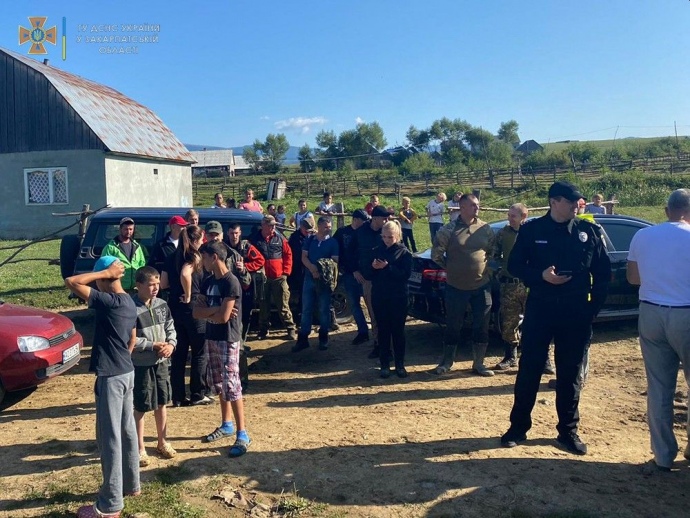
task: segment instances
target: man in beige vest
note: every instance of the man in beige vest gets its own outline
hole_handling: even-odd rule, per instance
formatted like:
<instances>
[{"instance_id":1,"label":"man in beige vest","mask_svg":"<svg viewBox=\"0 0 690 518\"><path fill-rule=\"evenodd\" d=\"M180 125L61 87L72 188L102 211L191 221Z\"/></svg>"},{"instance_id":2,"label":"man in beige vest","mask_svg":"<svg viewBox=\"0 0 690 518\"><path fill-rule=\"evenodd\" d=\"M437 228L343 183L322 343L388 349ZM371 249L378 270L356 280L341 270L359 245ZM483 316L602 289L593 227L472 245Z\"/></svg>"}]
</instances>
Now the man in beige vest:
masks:
<instances>
[{"instance_id":1,"label":"man in beige vest","mask_svg":"<svg viewBox=\"0 0 690 518\"><path fill-rule=\"evenodd\" d=\"M447 224L438 231L431 254L432 260L447 271L447 280L445 290L446 328L443 359L434 372L442 374L450 370L453 364L466 309L470 304L472 315L472 345L473 357L472 372L481 376L493 376L494 372L483 366L488 344L488 326L492 302L490 282L491 271L487 264L494 245L494 234L489 224L479 219L479 201L474 195L466 194L460 198L459 216L455 222Z\"/></svg>"}]
</instances>

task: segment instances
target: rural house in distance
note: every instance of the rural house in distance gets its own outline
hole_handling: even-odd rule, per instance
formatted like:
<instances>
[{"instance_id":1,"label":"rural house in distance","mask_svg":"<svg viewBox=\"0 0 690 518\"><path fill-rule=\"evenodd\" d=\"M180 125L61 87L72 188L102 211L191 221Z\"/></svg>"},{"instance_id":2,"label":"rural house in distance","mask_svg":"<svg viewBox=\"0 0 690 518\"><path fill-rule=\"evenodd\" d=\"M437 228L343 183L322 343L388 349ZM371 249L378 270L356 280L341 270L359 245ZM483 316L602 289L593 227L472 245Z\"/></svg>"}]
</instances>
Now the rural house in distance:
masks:
<instances>
[{"instance_id":1,"label":"rural house in distance","mask_svg":"<svg viewBox=\"0 0 690 518\"><path fill-rule=\"evenodd\" d=\"M192 205L192 188L191 165L196 160L154 112L113 89L10 51L0 48L0 177L3 187L0 191L0 239L36 238L65 227L72 221L68 218L55 217L51 214L78 211L86 204L95 209L109 204L115 207L188 207Z\"/></svg>"}]
</instances>

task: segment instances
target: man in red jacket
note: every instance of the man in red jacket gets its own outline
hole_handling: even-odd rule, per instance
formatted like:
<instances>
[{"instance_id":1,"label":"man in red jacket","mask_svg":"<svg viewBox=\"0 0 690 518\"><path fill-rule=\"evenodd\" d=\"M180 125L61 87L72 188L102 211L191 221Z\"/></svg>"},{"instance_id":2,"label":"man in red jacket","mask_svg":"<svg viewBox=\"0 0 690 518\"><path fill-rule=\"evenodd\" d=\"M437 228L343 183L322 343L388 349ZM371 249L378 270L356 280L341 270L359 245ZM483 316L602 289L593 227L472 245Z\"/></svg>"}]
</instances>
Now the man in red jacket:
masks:
<instances>
[{"instance_id":1,"label":"man in red jacket","mask_svg":"<svg viewBox=\"0 0 690 518\"><path fill-rule=\"evenodd\" d=\"M251 242L266 260L264 265L266 280L263 296L260 306L258 339L265 339L268 333L271 307L272 303L278 308L280 318L287 330L287 339L296 340L296 328L289 306L290 294L287 279L292 270L293 257L291 249L286 239L275 231L276 219L272 216L268 215L263 218L261 225L261 230L252 236Z\"/></svg>"}]
</instances>

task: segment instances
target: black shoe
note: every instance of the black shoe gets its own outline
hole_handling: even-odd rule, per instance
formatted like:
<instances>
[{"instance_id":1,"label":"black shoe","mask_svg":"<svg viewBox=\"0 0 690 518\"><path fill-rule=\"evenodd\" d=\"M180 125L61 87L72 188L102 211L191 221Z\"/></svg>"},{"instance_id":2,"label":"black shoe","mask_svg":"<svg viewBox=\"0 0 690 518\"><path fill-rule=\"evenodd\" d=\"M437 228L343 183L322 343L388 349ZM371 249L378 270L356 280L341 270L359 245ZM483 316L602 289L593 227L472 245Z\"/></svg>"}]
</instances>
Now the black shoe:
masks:
<instances>
[{"instance_id":1,"label":"black shoe","mask_svg":"<svg viewBox=\"0 0 690 518\"><path fill-rule=\"evenodd\" d=\"M173 401L172 403L172 407L175 408L186 407L191 405L191 401L188 399L186 399L182 401Z\"/></svg>"},{"instance_id":2,"label":"black shoe","mask_svg":"<svg viewBox=\"0 0 690 518\"><path fill-rule=\"evenodd\" d=\"M501 437L500 441L502 446L508 448L512 448L517 446L519 442L524 442L527 438L526 433L520 433L510 429Z\"/></svg>"},{"instance_id":3,"label":"black shoe","mask_svg":"<svg viewBox=\"0 0 690 518\"><path fill-rule=\"evenodd\" d=\"M400 367L395 369L396 375L400 378L406 378L408 377L408 373L404 367Z\"/></svg>"},{"instance_id":4,"label":"black shoe","mask_svg":"<svg viewBox=\"0 0 690 518\"><path fill-rule=\"evenodd\" d=\"M358 333L351 343L353 344L351 345L359 345L365 343L369 341L369 337L368 333Z\"/></svg>"},{"instance_id":5,"label":"black shoe","mask_svg":"<svg viewBox=\"0 0 690 518\"><path fill-rule=\"evenodd\" d=\"M320 342L318 348L321 352L322 351L328 350L329 346L329 343L327 342Z\"/></svg>"},{"instance_id":6,"label":"black shoe","mask_svg":"<svg viewBox=\"0 0 690 518\"><path fill-rule=\"evenodd\" d=\"M380 377L386 379L390 377L391 373L391 371L389 367L382 367L380 370Z\"/></svg>"},{"instance_id":7,"label":"black shoe","mask_svg":"<svg viewBox=\"0 0 690 518\"><path fill-rule=\"evenodd\" d=\"M368 354L367 358L372 359L374 359L379 358L380 354L380 351L378 347L376 347Z\"/></svg>"},{"instance_id":8,"label":"black shoe","mask_svg":"<svg viewBox=\"0 0 690 518\"><path fill-rule=\"evenodd\" d=\"M586 444L582 442L577 433L573 432L567 434L561 434L556 438L557 442L564 446L569 452L579 455L585 455L587 452L587 448Z\"/></svg>"},{"instance_id":9,"label":"black shoe","mask_svg":"<svg viewBox=\"0 0 690 518\"><path fill-rule=\"evenodd\" d=\"M309 344L308 339L302 338L298 338L297 341L291 350L294 353L301 351L305 349L309 348Z\"/></svg>"},{"instance_id":10,"label":"black shoe","mask_svg":"<svg viewBox=\"0 0 690 518\"><path fill-rule=\"evenodd\" d=\"M518 366L518 360L515 358L505 358L494 367L495 370L501 370L499 371L508 370L514 368Z\"/></svg>"},{"instance_id":11,"label":"black shoe","mask_svg":"<svg viewBox=\"0 0 690 518\"><path fill-rule=\"evenodd\" d=\"M557 386L557 379L550 379L548 382L548 388L552 390L556 390Z\"/></svg>"},{"instance_id":12,"label":"black shoe","mask_svg":"<svg viewBox=\"0 0 690 518\"><path fill-rule=\"evenodd\" d=\"M189 403L194 406L203 405L208 405L212 403L213 403L213 399L212 399L208 396L204 395L199 399L193 400Z\"/></svg>"}]
</instances>

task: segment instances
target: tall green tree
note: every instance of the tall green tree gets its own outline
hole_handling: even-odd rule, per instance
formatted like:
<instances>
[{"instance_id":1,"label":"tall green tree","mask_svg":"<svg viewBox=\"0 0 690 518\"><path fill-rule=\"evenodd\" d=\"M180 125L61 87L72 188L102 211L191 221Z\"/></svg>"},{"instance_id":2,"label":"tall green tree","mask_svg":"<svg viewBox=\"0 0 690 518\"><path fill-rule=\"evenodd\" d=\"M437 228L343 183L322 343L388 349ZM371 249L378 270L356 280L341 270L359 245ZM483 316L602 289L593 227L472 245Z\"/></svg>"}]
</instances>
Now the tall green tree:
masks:
<instances>
[{"instance_id":1,"label":"tall green tree","mask_svg":"<svg viewBox=\"0 0 690 518\"><path fill-rule=\"evenodd\" d=\"M514 120L508 120L510 121L502 122L497 134L497 138L505 143L510 144L513 148L517 147L520 143L520 139L518 133L519 128L519 124Z\"/></svg>"},{"instance_id":2,"label":"tall green tree","mask_svg":"<svg viewBox=\"0 0 690 518\"><path fill-rule=\"evenodd\" d=\"M298 157L300 165L300 169L304 172L313 172L316 168L316 164L314 160L314 155L313 151L309 145L305 143L299 150Z\"/></svg>"},{"instance_id":3,"label":"tall green tree","mask_svg":"<svg viewBox=\"0 0 690 518\"><path fill-rule=\"evenodd\" d=\"M320 165L325 169L332 169L337 168L339 163L344 159L351 160L356 168L363 168L371 165L371 157L384 149L387 143L382 128L376 121L372 123L359 123L355 129L344 130L337 138L333 131L322 130L316 137L316 143L319 148Z\"/></svg>"},{"instance_id":4,"label":"tall green tree","mask_svg":"<svg viewBox=\"0 0 690 518\"><path fill-rule=\"evenodd\" d=\"M270 173L278 172L281 168L290 145L284 134L268 134L264 142L262 142L257 138L251 147L245 147L243 153L244 158L252 166L255 171L261 170Z\"/></svg>"}]
</instances>

